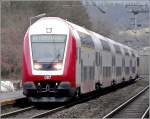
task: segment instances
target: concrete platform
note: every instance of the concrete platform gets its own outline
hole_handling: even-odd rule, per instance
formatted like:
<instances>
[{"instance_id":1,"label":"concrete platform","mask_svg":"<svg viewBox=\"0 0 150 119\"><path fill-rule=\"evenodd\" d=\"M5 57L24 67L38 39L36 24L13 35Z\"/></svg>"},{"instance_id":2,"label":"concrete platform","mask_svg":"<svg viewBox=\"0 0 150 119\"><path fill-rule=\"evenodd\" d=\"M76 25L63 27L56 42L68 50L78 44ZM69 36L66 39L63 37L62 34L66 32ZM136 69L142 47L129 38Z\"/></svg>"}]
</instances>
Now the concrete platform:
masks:
<instances>
[{"instance_id":1,"label":"concrete platform","mask_svg":"<svg viewBox=\"0 0 150 119\"><path fill-rule=\"evenodd\" d=\"M17 90L19 91L10 92L6 92L0 93L0 104L3 105L12 104L16 102L16 100L20 99L25 98L25 97L22 92L22 90Z\"/></svg>"}]
</instances>

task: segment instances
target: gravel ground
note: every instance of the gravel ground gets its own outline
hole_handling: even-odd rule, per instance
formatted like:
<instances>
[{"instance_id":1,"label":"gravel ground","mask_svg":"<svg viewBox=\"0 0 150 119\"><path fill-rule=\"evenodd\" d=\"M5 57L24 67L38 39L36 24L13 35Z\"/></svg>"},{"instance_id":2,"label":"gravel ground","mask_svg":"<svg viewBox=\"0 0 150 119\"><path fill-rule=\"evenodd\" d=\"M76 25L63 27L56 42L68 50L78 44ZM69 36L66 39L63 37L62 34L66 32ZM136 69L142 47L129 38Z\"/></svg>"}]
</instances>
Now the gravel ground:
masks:
<instances>
[{"instance_id":1,"label":"gravel ground","mask_svg":"<svg viewBox=\"0 0 150 119\"><path fill-rule=\"evenodd\" d=\"M3 114L9 112L14 111L18 109L18 107L15 107L11 105L8 105L4 107L1 107L1 114Z\"/></svg>"},{"instance_id":2,"label":"gravel ground","mask_svg":"<svg viewBox=\"0 0 150 119\"><path fill-rule=\"evenodd\" d=\"M2 114L14 111L20 109L24 108L31 105L32 104L28 102L27 98L20 98L19 100L18 98L14 104L10 104L2 105L1 108L1 112ZM14 94L15 94L15 93L14 92Z\"/></svg>"},{"instance_id":3,"label":"gravel ground","mask_svg":"<svg viewBox=\"0 0 150 119\"><path fill-rule=\"evenodd\" d=\"M142 117L142 116L148 107L149 105L149 90L148 90L145 92L132 102L131 101L130 105L127 105L124 109L119 111L119 113L114 114L112 118L125 118L123 117L132 118L138 118Z\"/></svg>"},{"instance_id":4,"label":"gravel ground","mask_svg":"<svg viewBox=\"0 0 150 119\"><path fill-rule=\"evenodd\" d=\"M137 93L142 89L149 83L148 80L137 80L136 82L123 88L116 90L105 95L101 96L96 99L91 100L87 102L79 104L69 108L62 111L57 112L51 115L47 116L49 118L100 118L102 117L109 112L114 108L116 107L129 98Z\"/></svg>"}]
</instances>

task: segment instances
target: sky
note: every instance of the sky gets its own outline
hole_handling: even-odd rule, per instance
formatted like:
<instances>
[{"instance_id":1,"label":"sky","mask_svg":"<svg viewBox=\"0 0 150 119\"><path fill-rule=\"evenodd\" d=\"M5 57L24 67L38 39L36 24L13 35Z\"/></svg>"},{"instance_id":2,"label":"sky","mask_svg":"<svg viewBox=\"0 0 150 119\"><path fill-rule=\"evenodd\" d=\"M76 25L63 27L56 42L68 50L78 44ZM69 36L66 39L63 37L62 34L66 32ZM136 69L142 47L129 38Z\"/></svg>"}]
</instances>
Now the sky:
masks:
<instances>
[{"instance_id":1,"label":"sky","mask_svg":"<svg viewBox=\"0 0 150 119\"><path fill-rule=\"evenodd\" d=\"M140 47L144 47L149 45L148 33L149 31L149 9L150 5L149 0L83 0L83 4L86 8L91 20L94 24L97 24L99 20L100 21L104 21L110 25L111 23L111 26L115 32L115 35L112 36L112 38L119 38L118 35L122 37L125 37L124 40L120 42L125 43L132 45L131 46ZM136 28L135 27L135 23L134 19L135 15L134 16L133 11L140 11L136 16ZM132 44L128 42L125 42L130 38L134 39L132 40ZM128 35L129 37L128 39L126 36ZM136 34L134 33L135 31L136 33Z\"/></svg>"}]
</instances>

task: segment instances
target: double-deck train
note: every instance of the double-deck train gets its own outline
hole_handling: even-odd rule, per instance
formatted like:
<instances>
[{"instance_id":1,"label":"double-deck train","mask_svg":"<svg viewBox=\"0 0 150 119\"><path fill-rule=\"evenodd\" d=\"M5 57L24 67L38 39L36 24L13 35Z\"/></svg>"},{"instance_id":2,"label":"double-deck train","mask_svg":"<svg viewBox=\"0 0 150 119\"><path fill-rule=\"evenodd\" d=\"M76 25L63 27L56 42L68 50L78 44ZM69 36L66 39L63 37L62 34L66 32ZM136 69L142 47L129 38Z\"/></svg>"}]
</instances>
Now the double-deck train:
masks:
<instances>
[{"instance_id":1,"label":"double-deck train","mask_svg":"<svg viewBox=\"0 0 150 119\"><path fill-rule=\"evenodd\" d=\"M43 17L31 25L28 29L24 37L23 48L23 93L33 102L61 101L66 101L68 98L77 96L77 97L83 94L106 87L118 84L120 83L138 78L138 55L136 51L129 47L114 41L101 35L82 27L60 18L54 17Z\"/></svg>"}]
</instances>

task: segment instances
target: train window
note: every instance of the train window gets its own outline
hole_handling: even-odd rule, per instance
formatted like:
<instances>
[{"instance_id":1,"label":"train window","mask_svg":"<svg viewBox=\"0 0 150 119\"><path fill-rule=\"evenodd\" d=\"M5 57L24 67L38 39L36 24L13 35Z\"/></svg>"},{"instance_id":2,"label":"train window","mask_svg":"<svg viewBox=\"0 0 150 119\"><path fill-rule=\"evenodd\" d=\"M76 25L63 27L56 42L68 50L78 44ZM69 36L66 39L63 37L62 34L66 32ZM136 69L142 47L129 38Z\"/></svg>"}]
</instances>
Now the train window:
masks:
<instances>
[{"instance_id":1,"label":"train window","mask_svg":"<svg viewBox=\"0 0 150 119\"><path fill-rule=\"evenodd\" d=\"M99 61L101 68L102 66L102 57L99 53L100 58L98 59L101 61Z\"/></svg>"},{"instance_id":2,"label":"train window","mask_svg":"<svg viewBox=\"0 0 150 119\"><path fill-rule=\"evenodd\" d=\"M89 74L90 74L89 78L90 80L94 80L94 67L90 66L89 69Z\"/></svg>"},{"instance_id":3,"label":"train window","mask_svg":"<svg viewBox=\"0 0 150 119\"><path fill-rule=\"evenodd\" d=\"M110 77L111 75L111 67L105 66L107 67L103 67L103 77L106 78Z\"/></svg>"},{"instance_id":4,"label":"train window","mask_svg":"<svg viewBox=\"0 0 150 119\"><path fill-rule=\"evenodd\" d=\"M78 31L79 36L81 40L81 45L82 47L93 48L91 49L95 48L93 40L91 36L82 32Z\"/></svg>"},{"instance_id":5,"label":"train window","mask_svg":"<svg viewBox=\"0 0 150 119\"><path fill-rule=\"evenodd\" d=\"M100 53L98 53L98 65L100 65Z\"/></svg>"},{"instance_id":6,"label":"train window","mask_svg":"<svg viewBox=\"0 0 150 119\"><path fill-rule=\"evenodd\" d=\"M135 73L135 67L132 67L132 73Z\"/></svg>"},{"instance_id":7,"label":"train window","mask_svg":"<svg viewBox=\"0 0 150 119\"><path fill-rule=\"evenodd\" d=\"M106 67L103 67L103 78L107 77L106 76Z\"/></svg>"},{"instance_id":8,"label":"train window","mask_svg":"<svg viewBox=\"0 0 150 119\"><path fill-rule=\"evenodd\" d=\"M94 81L95 77L95 69L96 68L92 67L92 78Z\"/></svg>"},{"instance_id":9,"label":"train window","mask_svg":"<svg viewBox=\"0 0 150 119\"><path fill-rule=\"evenodd\" d=\"M137 65L139 68L139 56L137 59Z\"/></svg>"},{"instance_id":10,"label":"train window","mask_svg":"<svg viewBox=\"0 0 150 119\"><path fill-rule=\"evenodd\" d=\"M44 64L42 68L40 69L43 70L53 70L50 68L49 67L49 63L56 62L62 62L64 56L64 52L66 43L67 35L63 35L57 34L58 35L53 34L49 35L49 34L47 35L32 35L31 38L31 42L32 52L33 62L35 63L39 62L37 63L46 63L48 64ZM44 66L47 65L48 65L48 66Z\"/></svg>"},{"instance_id":11,"label":"train window","mask_svg":"<svg viewBox=\"0 0 150 119\"><path fill-rule=\"evenodd\" d=\"M116 76L121 76L122 70L121 72L121 67L116 67Z\"/></svg>"},{"instance_id":12,"label":"train window","mask_svg":"<svg viewBox=\"0 0 150 119\"><path fill-rule=\"evenodd\" d=\"M121 54L121 50L119 45L114 44L115 52L119 54Z\"/></svg>"},{"instance_id":13,"label":"train window","mask_svg":"<svg viewBox=\"0 0 150 119\"><path fill-rule=\"evenodd\" d=\"M94 78L92 76L92 67L90 67L89 72L89 79L90 79Z\"/></svg>"},{"instance_id":14,"label":"train window","mask_svg":"<svg viewBox=\"0 0 150 119\"><path fill-rule=\"evenodd\" d=\"M129 67L125 67L125 73L127 76L130 72L130 71Z\"/></svg>"},{"instance_id":15,"label":"train window","mask_svg":"<svg viewBox=\"0 0 150 119\"><path fill-rule=\"evenodd\" d=\"M84 70L84 80L87 80L87 67L85 65Z\"/></svg>"},{"instance_id":16,"label":"train window","mask_svg":"<svg viewBox=\"0 0 150 119\"><path fill-rule=\"evenodd\" d=\"M97 51L96 53L96 65L99 66L100 64L100 55Z\"/></svg>"},{"instance_id":17,"label":"train window","mask_svg":"<svg viewBox=\"0 0 150 119\"><path fill-rule=\"evenodd\" d=\"M111 77L111 67L108 67L107 70L107 77Z\"/></svg>"},{"instance_id":18,"label":"train window","mask_svg":"<svg viewBox=\"0 0 150 119\"><path fill-rule=\"evenodd\" d=\"M83 72L83 76L82 79L85 80L94 80L94 71L95 73L94 68L93 66L84 66L83 71L82 70L81 73Z\"/></svg>"},{"instance_id":19,"label":"train window","mask_svg":"<svg viewBox=\"0 0 150 119\"><path fill-rule=\"evenodd\" d=\"M122 58L122 67L126 66L125 65L125 58Z\"/></svg>"},{"instance_id":20,"label":"train window","mask_svg":"<svg viewBox=\"0 0 150 119\"><path fill-rule=\"evenodd\" d=\"M111 49L108 42L104 40L101 40L102 45L103 49L103 50L107 51L111 51Z\"/></svg>"},{"instance_id":21,"label":"train window","mask_svg":"<svg viewBox=\"0 0 150 119\"><path fill-rule=\"evenodd\" d=\"M84 79L84 72L83 61L81 59L81 81L85 80Z\"/></svg>"},{"instance_id":22,"label":"train window","mask_svg":"<svg viewBox=\"0 0 150 119\"><path fill-rule=\"evenodd\" d=\"M129 54L128 50L124 48L125 55L128 56L129 56Z\"/></svg>"},{"instance_id":23,"label":"train window","mask_svg":"<svg viewBox=\"0 0 150 119\"><path fill-rule=\"evenodd\" d=\"M135 57L135 55L132 51L132 56Z\"/></svg>"},{"instance_id":24,"label":"train window","mask_svg":"<svg viewBox=\"0 0 150 119\"><path fill-rule=\"evenodd\" d=\"M116 58L114 54L112 57L112 66L115 66L116 64Z\"/></svg>"},{"instance_id":25,"label":"train window","mask_svg":"<svg viewBox=\"0 0 150 119\"><path fill-rule=\"evenodd\" d=\"M77 50L77 54L76 56L78 59L80 64L81 62L81 49L80 48L76 48L79 50Z\"/></svg>"},{"instance_id":26,"label":"train window","mask_svg":"<svg viewBox=\"0 0 150 119\"><path fill-rule=\"evenodd\" d=\"M132 68L132 59L130 59L130 65Z\"/></svg>"}]
</instances>

